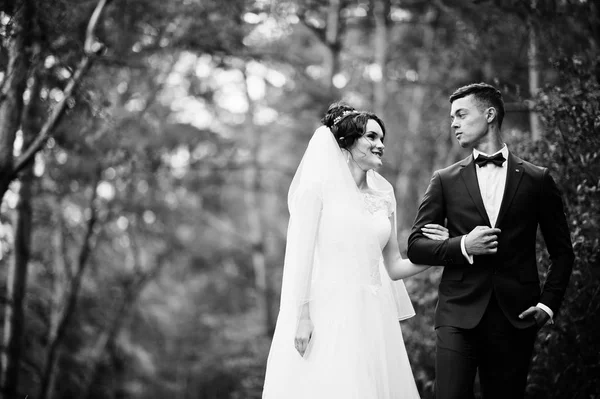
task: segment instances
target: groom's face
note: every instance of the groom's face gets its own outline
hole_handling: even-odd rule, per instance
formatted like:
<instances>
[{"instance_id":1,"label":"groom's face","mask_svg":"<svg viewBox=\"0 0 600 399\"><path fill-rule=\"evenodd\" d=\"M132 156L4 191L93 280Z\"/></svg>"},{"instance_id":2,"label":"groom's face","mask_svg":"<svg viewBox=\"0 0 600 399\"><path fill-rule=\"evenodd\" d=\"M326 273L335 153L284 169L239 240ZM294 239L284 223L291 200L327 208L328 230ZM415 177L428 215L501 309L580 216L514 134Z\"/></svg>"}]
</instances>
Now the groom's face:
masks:
<instances>
[{"instance_id":1,"label":"groom's face","mask_svg":"<svg viewBox=\"0 0 600 399\"><path fill-rule=\"evenodd\" d=\"M486 134L488 129L488 123L484 112L478 104L472 94L467 96L457 99L451 104L451 126L459 143L463 148L476 146Z\"/></svg>"}]
</instances>

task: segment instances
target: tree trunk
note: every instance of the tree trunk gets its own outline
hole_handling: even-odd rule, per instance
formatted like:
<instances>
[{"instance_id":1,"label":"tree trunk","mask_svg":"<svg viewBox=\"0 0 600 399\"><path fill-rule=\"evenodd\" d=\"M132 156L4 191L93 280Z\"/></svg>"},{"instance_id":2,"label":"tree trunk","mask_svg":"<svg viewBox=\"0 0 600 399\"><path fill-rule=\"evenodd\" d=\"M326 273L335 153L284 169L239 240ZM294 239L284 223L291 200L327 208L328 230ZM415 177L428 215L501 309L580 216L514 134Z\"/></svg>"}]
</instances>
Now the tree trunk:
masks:
<instances>
[{"instance_id":1,"label":"tree trunk","mask_svg":"<svg viewBox=\"0 0 600 399\"><path fill-rule=\"evenodd\" d=\"M255 113L255 104L248 91L247 83L246 85L246 96L248 104L248 110L246 114L246 123L251 149L251 164L246 173L246 182L245 199L247 210L251 247L251 256L254 273L258 307L262 315L263 333L269 336L273 332L275 323L267 267L266 245L264 220L263 216L264 210L263 205L262 180L260 160L260 154L262 147L262 129L254 124L253 120ZM243 71L246 83L247 78L246 71Z\"/></svg>"},{"instance_id":2,"label":"tree trunk","mask_svg":"<svg viewBox=\"0 0 600 399\"><path fill-rule=\"evenodd\" d=\"M539 70L537 38L536 29L531 17L528 22L528 60L529 82L529 92L530 96L529 109L529 117L532 140L536 141L542 139L542 131L538 113L535 109L536 97L539 91Z\"/></svg>"},{"instance_id":3,"label":"tree trunk","mask_svg":"<svg viewBox=\"0 0 600 399\"><path fill-rule=\"evenodd\" d=\"M16 133L20 126L23 107L23 96L26 86L30 65L28 53L31 41L30 34L33 30L33 6L30 0L16 1L12 22L13 30L7 35L8 59L5 80L2 85L2 91L0 95L0 202L8 189L10 183L14 177L13 170L13 149Z\"/></svg>"},{"instance_id":4,"label":"tree trunk","mask_svg":"<svg viewBox=\"0 0 600 399\"><path fill-rule=\"evenodd\" d=\"M96 174L90 201L90 218L87 223L85 236L83 238L77 262L77 271L72 277L69 271L69 288L65 287L65 291L68 291L68 295L64 295L66 300L55 308L56 314L51 315L51 323L50 330L48 334L52 339L48 344L46 356L46 362L44 366L40 390L38 395L40 399L52 398L52 389L54 385L57 363L60 356L61 347L72 317L74 316L79 298L79 294L82 281L88 262L89 257L93 248L94 228L97 221L97 211L95 205L97 187L101 178L101 168L97 167ZM64 271L71 270L67 260L63 257L59 264L64 265ZM63 256L62 248L54 248L60 250L61 254L55 254L55 256ZM60 308L64 308L61 313ZM58 292L53 294L60 295Z\"/></svg>"},{"instance_id":5,"label":"tree trunk","mask_svg":"<svg viewBox=\"0 0 600 399\"><path fill-rule=\"evenodd\" d=\"M56 259L54 263L55 268L53 272L57 274L52 275L52 299L49 330L48 333L48 342L55 342L58 331L60 316L61 292L62 292L58 274L59 272L56 266ZM56 378L57 361L60 356L60 352L58 355L51 358L52 362L47 365L49 372L44 374L44 383L42 386L42 391L39 399L46 399L50 397L50 393L54 391L55 378ZM62 232L58 234L62 235Z\"/></svg>"},{"instance_id":6,"label":"tree trunk","mask_svg":"<svg viewBox=\"0 0 600 399\"><path fill-rule=\"evenodd\" d=\"M332 99L337 98L337 90L333 83L334 76L339 72L340 64L339 57L341 49L340 38L340 33L342 29L340 16L341 6L341 0L330 0L327 17L327 24L325 34L325 43L326 47L325 60L324 64L326 89Z\"/></svg>"},{"instance_id":7,"label":"tree trunk","mask_svg":"<svg viewBox=\"0 0 600 399\"><path fill-rule=\"evenodd\" d=\"M23 153L15 162L12 158L12 152L16 131L19 126L12 123L14 115L18 116L22 107L22 96L27 77L28 66L27 59L24 54L27 49L25 40L28 36L23 33L15 35L9 49L9 67L7 71L7 82L3 86L1 94L12 101L3 101L0 105L0 202L8 188L10 183L23 168L32 161L35 155L45 144L64 114L69 100L77 86L91 66L93 56L104 48L96 41L94 31L105 7L109 0L99 0L87 26L84 47L84 55L63 92L63 98L56 105L30 145L24 148ZM30 21L33 6L28 6L31 0L24 0L21 9L28 10L26 22ZM14 30L22 32L24 23L14 25L21 28ZM12 72L10 65L14 58L15 65ZM19 16L22 11L18 11L15 17ZM28 33L27 29L32 27L28 26L23 30Z\"/></svg>"},{"instance_id":8,"label":"tree trunk","mask_svg":"<svg viewBox=\"0 0 600 399\"><path fill-rule=\"evenodd\" d=\"M594 2L589 2L589 8L590 6L589 14L589 18L593 22L589 24L592 33L590 36L590 44L591 50L593 54L597 54L600 47L600 24L597 22L600 21L600 7Z\"/></svg>"},{"instance_id":9,"label":"tree trunk","mask_svg":"<svg viewBox=\"0 0 600 399\"><path fill-rule=\"evenodd\" d=\"M339 71L340 67L340 62L339 57L341 49L340 37L343 29L343 22L340 16L342 5L342 0L329 0L327 11L325 27L316 26L307 20L306 15L306 8L299 6L298 16L301 22L312 31L325 47L323 66L324 73L323 80L323 92L322 97L331 100L337 99L339 95L338 91L334 84L334 78Z\"/></svg>"},{"instance_id":10,"label":"tree trunk","mask_svg":"<svg viewBox=\"0 0 600 399\"><path fill-rule=\"evenodd\" d=\"M389 16L390 10L390 0L374 0L373 6L374 10L375 30L373 39L375 64L378 66L381 72L381 79L374 81L374 89L373 96L374 112L385 121L387 120L386 115L387 91L387 71L386 67L388 59Z\"/></svg>"},{"instance_id":11,"label":"tree trunk","mask_svg":"<svg viewBox=\"0 0 600 399\"><path fill-rule=\"evenodd\" d=\"M4 346L7 352L3 356L1 375L1 384L7 397L12 398L18 394L22 346L25 329L25 316L24 311L27 282L28 267L31 250L32 216L32 195L34 180L34 163L30 162L22 171L19 192L19 198L16 209L15 224L14 255L10 264L7 291L8 300L5 309L4 332ZM38 122L36 110L37 101L39 97L40 87L39 77L34 74L30 88L29 102L23 111L22 121L23 143L24 147L30 144L33 140L38 127Z\"/></svg>"},{"instance_id":12,"label":"tree trunk","mask_svg":"<svg viewBox=\"0 0 600 399\"><path fill-rule=\"evenodd\" d=\"M412 97L410 101L407 119L407 131L402 148L403 155L401 159L398 177L396 183L396 192L398 196L398 203L404 204L398 215L398 225L407 227L412 225L416 211L416 205L419 201L420 196L419 183L423 179L418 157L423 156L423 151L432 151L431 146L420 147L421 128L424 102L427 95L432 53L435 40L435 30L432 25L436 16L434 10L429 10L423 23L422 28L423 35L422 40L422 47L417 65L417 80L413 84ZM423 159L431 159L436 158L428 155Z\"/></svg>"},{"instance_id":13,"label":"tree trunk","mask_svg":"<svg viewBox=\"0 0 600 399\"><path fill-rule=\"evenodd\" d=\"M91 399L94 393L93 389L100 375L100 371L107 348L114 343L120 332L123 324L137 298L139 293L127 292L125 297L107 330L103 331L97 341L90 357L91 371L89 375L86 379L86 382L82 397L87 399Z\"/></svg>"},{"instance_id":14,"label":"tree trunk","mask_svg":"<svg viewBox=\"0 0 600 399\"><path fill-rule=\"evenodd\" d=\"M133 264L132 269L138 271L138 275L134 275L129 283L125 284L124 288L125 296L107 329L102 332L96 342L88 363L91 364L91 371L85 382L82 397L87 399L91 399L94 395L93 389L100 376L100 371L104 355L109 347L114 345L127 319L131 314L133 308L145 288L152 279L157 277L166 263L168 252L165 252L158 255L153 266L145 273L140 273L141 267L138 254L134 253L131 257ZM132 237L132 243L136 240Z\"/></svg>"},{"instance_id":15,"label":"tree trunk","mask_svg":"<svg viewBox=\"0 0 600 399\"><path fill-rule=\"evenodd\" d=\"M61 211L62 204L60 199L56 206L56 210L54 214L54 223L55 231L52 238L53 242L53 260L50 273L51 281L51 300L49 312L49 325L47 335L47 340L50 348L57 340L61 318L63 314L64 302L66 286L64 278L70 275L66 259L64 238L63 223ZM46 399L50 398L53 391L57 372L57 362L60 356L60 351L57 351L57 355L51 358L47 356L47 362L42 377L42 382L39 395L39 399Z\"/></svg>"},{"instance_id":16,"label":"tree trunk","mask_svg":"<svg viewBox=\"0 0 600 399\"><path fill-rule=\"evenodd\" d=\"M14 254L10 263L7 285L7 295L9 299L5 308L4 333L4 345L6 351L3 357L1 383L7 398L16 397L18 388L21 352L25 328L24 304L26 292L28 263L30 255L32 212L31 204L33 176L33 165L26 167L23 173L19 193L15 226Z\"/></svg>"}]
</instances>

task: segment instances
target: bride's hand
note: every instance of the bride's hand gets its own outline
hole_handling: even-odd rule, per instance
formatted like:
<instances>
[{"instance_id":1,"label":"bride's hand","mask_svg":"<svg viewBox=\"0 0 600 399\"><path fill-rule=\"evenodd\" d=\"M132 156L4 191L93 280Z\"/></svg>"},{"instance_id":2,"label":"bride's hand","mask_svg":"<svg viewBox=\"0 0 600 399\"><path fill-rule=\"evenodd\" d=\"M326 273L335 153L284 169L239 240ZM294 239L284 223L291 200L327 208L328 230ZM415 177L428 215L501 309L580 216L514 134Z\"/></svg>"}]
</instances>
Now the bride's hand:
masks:
<instances>
[{"instance_id":1,"label":"bride's hand","mask_svg":"<svg viewBox=\"0 0 600 399\"><path fill-rule=\"evenodd\" d=\"M436 224L426 224L422 229L423 235L430 239L435 240L445 240L449 238L449 233L447 228L443 226Z\"/></svg>"},{"instance_id":2,"label":"bride's hand","mask_svg":"<svg viewBox=\"0 0 600 399\"><path fill-rule=\"evenodd\" d=\"M301 319L298 324L298 325L295 337L295 347L301 356L303 356L308 346L308 344L311 338L314 327L312 321L309 319Z\"/></svg>"}]
</instances>

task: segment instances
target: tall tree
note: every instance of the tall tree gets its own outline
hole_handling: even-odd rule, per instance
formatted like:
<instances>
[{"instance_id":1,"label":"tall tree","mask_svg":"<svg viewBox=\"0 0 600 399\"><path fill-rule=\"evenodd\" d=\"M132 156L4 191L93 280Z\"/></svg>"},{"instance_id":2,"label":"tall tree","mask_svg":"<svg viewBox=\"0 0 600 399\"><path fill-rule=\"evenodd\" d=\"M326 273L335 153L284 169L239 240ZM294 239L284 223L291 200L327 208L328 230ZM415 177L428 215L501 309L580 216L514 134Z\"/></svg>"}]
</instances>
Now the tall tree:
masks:
<instances>
[{"instance_id":1,"label":"tall tree","mask_svg":"<svg viewBox=\"0 0 600 399\"><path fill-rule=\"evenodd\" d=\"M35 4L30 0L19 0L14 3L13 31L8 40L9 61L6 73L7 77L2 86L2 96L0 106L0 200L4 197L9 185L23 168L32 161L35 155L45 144L59 122L76 87L90 68L93 59L104 47L96 40L95 31L108 0L99 0L88 22L83 49L84 53L71 78L64 89L62 98L53 108L49 116L27 148L23 149L22 155L14 161L12 151L14 144L16 133L20 126L20 117L23 104L23 95L26 84L26 80L31 68L29 61L31 50L33 32L41 31L35 24Z\"/></svg>"},{"instance_id":2,"label":"tall tree","mask_svg":"<svg viewBox=\"0 0 600 399\"><path fill-rule=\"evenodd\" d=\"M3 354L0 372L0 382L7 397L12 397L18 393L21 359L22 341L25 329L24 302L27 289L28 268L31 248L32 220L32 192L34 159L37 152L41 149L66 108L66 103L76 85L89 66L91 54L96 44L94 29L107 0L101 0L96 8L88 26L85 48L90 54L86 54L64 92L65 96L54 109L49 118L42 122L38 119L41 87L41 65L39 61L41 50L41 27L36 24L37 19L35 5L28 0L13 3L13 30L8 40L9 56L6 79L3 83L3 97L0 103L0 182L0 199L3 198L12 180L20 176L19 196L15 222L15 251L10 265L7 294L9 299L5 306L4 345L8 350ZM23 136L22 155L15 161L13 157L13 150L16 134L20 128ZM31 75L31 83L28 89L28 103L24 109L23 102L27 80Z\"/></svg>"},{"instance_id":3,"label":"tall tree","mask_svg":"<svg viewBox=\"0 0 600 399\"><path fill-rule=\"evenodd\" d=\"M47 399L52 397L57 371L57 365L62 347L72 320L75 315L85 271L88 267L90 255L93 250L94 230L98 221L96 200L98 184L100 180L102 170L99 165L95 171L89 203L89 217L86 223L84 234L77 258L75 267L65 258L64 247L64 236L62 216L62 210L58 209L56 217L62 220L57 221L57 226L55 252L55 261L59 262L54 266L57 273L53 277L53 291L50 321L48 331L48 342L39 395L39 399ZM58 287L58 280L64 272L67 284L63 287Z\"/></svg>"},{"instance_id":4,"label":"tall tree","mask_svg":"<svg viewBox=\"0 0 600 399\"><path fill-rule=\"evenodd\" d=\"M542 139L542 128L539 116L535 106L537 97L540 87L540 67L538 57L538 36L536 30L535 20L531 14L527 19L528 47L527 57L528 61L529 91L530 100L529 105L529 120L532 140L536 141ZM531 7L534 11L536 7L536 0L533 0Z\"/></svg>"},{"instance_id":5,"label":"tall tree","mask_svg":"<svg viewBox=\"0 0 600 399\"><path fill-rule=\"evenodd\" d=\"M375 79L373 93L373 111L380 116L384 121L387 120L386 115L386 106L388 99L387 93L388 75L387 69L388 55L388 49L390 14L391 7L390 0L372 0L375 25L373 37L374 57L374 63L380 72L378 79Z\"/></svg>"},{"instance_id":6,"label":"tall tree","mask_svg":"<svg viewBox=\"0 0 600 399\"><path fill-rule=\"evenodd\" d=\"M268 336L272 335L275 323L271 298L271 290L268 277L266 235L264 217L264 199L262 195L262 179L261 150L263 146L263 130L254 123L256 116L256 106L249 89L247 68L245 65L242 73L244 81L243 85L248 107L245 117L245 127L248 131L247 136L250 142L250 166L246 171L246 198L248 222L250 230L251 256L256 287L259 311L263 318L263 333Z\"/></svg>"},{"instance_id":7,"label":"tall tree","mask_svg":"<svg viewBox=\"0 0 600 399\"><path fill-rule=\"evenodd\" d=\"M330 99L334 99L338 98L338 93L334 83L334 77L340 72L340 56L342 48L342 37L344 29L344 21L341 17L341 13L343 6L343 0L329 0L321 7L319 6L315 9L311 9L304 5L299 6L298 16L301 22L312 31L313 31L324 47L323 64L323 83L325 87L325 92ZM321 24L315 23L311 17L312 13L316 15L317 20L321 20L325 22Z\"/></svg>"},{"instance_id":8,"label":"tall tree","mask_svg":"<svg viewBox=\"0 0 600 399\"><path fill-rule=\"evenodd\" d=\"M414 75L409 80L407 94L411 97L408 103L406 127L403 143L401 162L396 177L396 190L399 198L398 202L404 204L403 208L399 215L400 217L399 223L403 226L411 226L417 209L413 204L417 203L420 196L419 186L413 183L422 177L419 159L415 155L420 153L419 147L423 142L418 138L423 137L422 126L423 115L426 111L426 101L430 92L430 82L436 35L435 26L438 12L435 7L427 7L418 20L416 30L419 34L420 49L417 53L415 69L408 72Z\"/></svg>"},{"instance_id":9,"label":"tall tree","mask_svg":"<svg viewBox=\"0 0 600 399\"><path fill-rule=\"evenodd\" d=\"M16 209L14 224L15 228L14 251L9 268L9 273L7 294L10 299L5 306L4 333L3 347L6 348L6 353L3 357L0 379L0 385L8 398L16 397L18 393L22 349L25 326L25 316L24 312L29 262L31 252L32 222L33 218L32 199L34 188L34 163L30 161L20 174L19 197ZM22 128L23 145L26 149L33 141L38 127L38 121L36 109L41 87L39 74L37 69L31 78L31 84L29 88L29 99L23 110L21 124Z\"/></svg>"},{"instance_id":10,"label":"tall tree","mask_svg":"<svg viewBox=\"0 0 600 399\"><path fill-rule=\"evenodd\" d=\"M35 7L33 0L22 0L9 3L6 11L13 15L9 27L5 46L8 50L8 64L6 69L5 78L2 83L0 98L0 200L8 188L10 183L14 178L14 170L13 149L17 131L20 128L23 104L23 95L26 88L26 82L29 75L32 40L32 35L36 30L34 24Z\"/></svg>"}]
</instances>

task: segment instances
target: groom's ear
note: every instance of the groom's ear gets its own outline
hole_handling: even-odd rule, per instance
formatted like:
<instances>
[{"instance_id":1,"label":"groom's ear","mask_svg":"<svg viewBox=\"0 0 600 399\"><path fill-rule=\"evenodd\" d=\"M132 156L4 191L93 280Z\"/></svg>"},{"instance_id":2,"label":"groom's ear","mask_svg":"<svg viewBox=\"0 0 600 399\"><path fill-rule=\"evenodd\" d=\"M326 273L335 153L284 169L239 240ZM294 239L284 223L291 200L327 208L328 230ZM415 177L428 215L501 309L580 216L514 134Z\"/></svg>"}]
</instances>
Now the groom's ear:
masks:
<instances>
[{"instance_id":1,"label":"groom's ear","mask_svg":"<svg viewBox=\"0 0 600 399\"><path fill-rule=\"evenodd\" d=\"M486 113L486 119L488 123L492 123L496 118L497 116L497 112L495 108L496 107L490 107L486 110L485 115Z\"/></svg>"}]
</instances>

